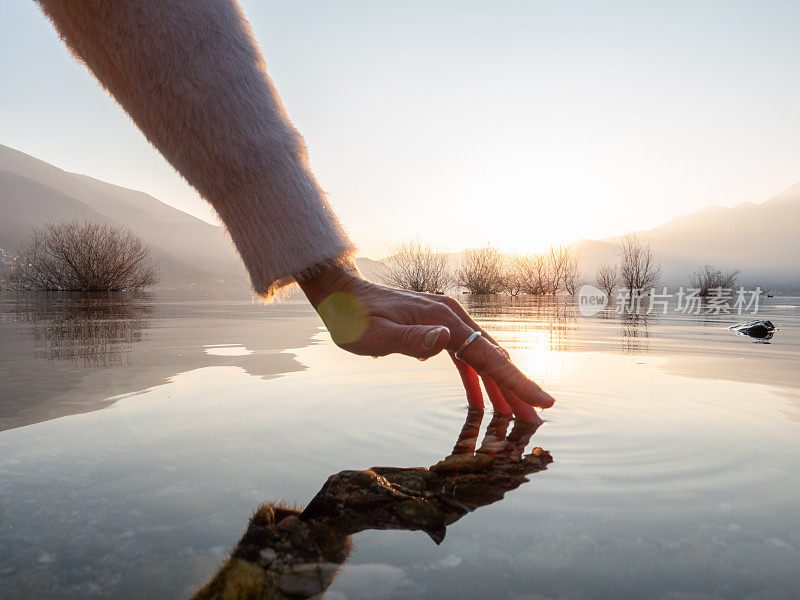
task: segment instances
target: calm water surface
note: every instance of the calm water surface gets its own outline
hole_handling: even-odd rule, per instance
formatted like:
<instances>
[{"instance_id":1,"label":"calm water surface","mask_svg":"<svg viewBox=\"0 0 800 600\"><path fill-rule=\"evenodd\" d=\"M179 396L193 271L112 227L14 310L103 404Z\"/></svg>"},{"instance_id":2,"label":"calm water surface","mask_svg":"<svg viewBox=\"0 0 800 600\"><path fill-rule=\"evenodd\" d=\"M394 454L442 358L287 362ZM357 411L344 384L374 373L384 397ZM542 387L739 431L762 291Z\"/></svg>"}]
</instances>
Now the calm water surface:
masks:
<instances>
[{"instance_id":1,"label":"calm water surface","mask_svg":"<svg viewBox=\"0 0 800 600\"><path fill-rule=\"evenodd\" d=\"M282 499L305 505L333 472L376 466L429 466L449 454L467 414L458 376L445 356L424 363L402 357L358 358L336 349L311 309L298 300L264 308L245 297L209 298L156 294L111 299L2 295L0 303L0 598L185 598L213 575L260 503ZM331 600L436 598L533 600L552 599L786 599L800 597L800 370L800 310L797 298L773 298L761 310L781 329L768 344L733 335L726 326L746 317L724 316L579 317L571 304L520 299L464 300L468 307L511 352L518 365L558 398L530 445L549 449L555 462L499 502L478 509L450 527L440 547L420 532L374 531L357 534L351 560L325 596Z\"/></svg>"}]
</instances>

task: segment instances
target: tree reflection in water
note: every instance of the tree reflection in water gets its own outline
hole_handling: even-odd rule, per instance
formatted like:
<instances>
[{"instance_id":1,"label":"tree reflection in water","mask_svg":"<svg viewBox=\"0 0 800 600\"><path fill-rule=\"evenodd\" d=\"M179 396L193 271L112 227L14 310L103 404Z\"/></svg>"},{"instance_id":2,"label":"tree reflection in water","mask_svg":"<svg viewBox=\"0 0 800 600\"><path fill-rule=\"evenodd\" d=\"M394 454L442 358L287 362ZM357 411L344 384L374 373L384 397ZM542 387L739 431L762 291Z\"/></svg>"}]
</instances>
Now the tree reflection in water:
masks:
<instances>
[{"instance_id":1,"label":"tree reflection in water","mask_svg":"<svg viewBox=\"0 0 800 600\"><path fill-rule=\"evenodd\" d=\"M574 350L573 343L576 337L578 324L578 311L574 298L565 296L520 296L512 297L501 295L463 295L459 299L471 315L481 323L486 323L492 332L502 333L506 344L515 345L519 344L543 346L548 351L560 352Z\"/></svg>"},{"instance_id":2,"label":"tree reflection in water","mask_svg":"<svg viewBox=\"0 0 800 600\"><path fill-rule=\"evenodd\" d=\"M624 312L617 315L620 323L620 349L623 354L640 354L648 351L650 346L649 333L649 320L654 317L643 312Z\"/></svg>"},{"instance_id":3,"label":"tree reflection in water","mask_svg":"<svg viewBox=\"0 0 800 600\"><path fill-rule=\"evenodd\" d=\"M553 460L547 451L537 447L524 456L525 448L540 424L515 422L509 434L510 419L497 415L492 418L480 448L476 449L483 414L482 410L470 410L452 454L429 468L374 467L364 471L348 470L331 476L304 510L286 505L267 504L260 507L228 560L210 582L195 595L195 599L294 599L320 597L332 582L351 550L350 535L367 530L424 530L437 545L444 539L447 527L469 512L502 499L506 493L528 481L526 476L544 469Z\"/></svg>"},{"instance_id":4,"label":"tree reflection in water","mask_svg":"<svg viewBox=\"0 0 800 600\"><path fill-rule=\"evenodd\" d=\"M142 340L154 311L154 306L151 295L146 293L76 293L64 292L44 293L18 293L12 306L12 315L15 320L28 323L34 345L33 356L49 360L79 362L83 367L98 369L132 365L132 345Z\"/></svg>"}]
</instances>

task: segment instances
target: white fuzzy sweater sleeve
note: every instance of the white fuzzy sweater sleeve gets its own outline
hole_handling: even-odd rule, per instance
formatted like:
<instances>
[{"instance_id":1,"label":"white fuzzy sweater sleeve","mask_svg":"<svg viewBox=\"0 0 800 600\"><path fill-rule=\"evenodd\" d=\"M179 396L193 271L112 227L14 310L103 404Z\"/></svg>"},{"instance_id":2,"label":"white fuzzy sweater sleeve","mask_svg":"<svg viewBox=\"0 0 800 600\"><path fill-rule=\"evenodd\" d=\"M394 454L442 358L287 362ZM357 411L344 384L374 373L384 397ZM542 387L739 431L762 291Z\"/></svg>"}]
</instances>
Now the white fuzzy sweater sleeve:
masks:
<instances>
[{"instance_id":1,"label":"white fuzzy sweater sleeve","mask_svg":"<svg viewBox=\"0 0 800 600\"><path fill-rule=\"evenodd\" d=\"M303 139L290 122L245 19L236 0L37 0L73 53L82 60L131 117L147 138L204 198L211 203L223 221L250 274L255 291L269 298L278 288L325 265L347 260L353 249L309 167Z\"/></svg>"}]
</instances>

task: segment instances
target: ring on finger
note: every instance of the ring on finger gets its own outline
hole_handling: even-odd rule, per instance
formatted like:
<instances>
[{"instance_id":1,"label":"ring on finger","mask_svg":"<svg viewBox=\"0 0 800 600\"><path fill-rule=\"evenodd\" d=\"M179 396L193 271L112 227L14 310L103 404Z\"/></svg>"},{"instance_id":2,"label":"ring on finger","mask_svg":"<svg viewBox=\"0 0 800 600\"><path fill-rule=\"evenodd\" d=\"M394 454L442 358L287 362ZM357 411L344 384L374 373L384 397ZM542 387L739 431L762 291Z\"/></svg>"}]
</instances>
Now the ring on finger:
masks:
<instances>
[{"instance_id":1,"label":"ring on finger","mask_svg":"<svg viewBox=\"0 0 800 600\"><path fill-rule=\"evenodd\" d=\"M455 358L461 360L461 356L464 350L475 340L482 335L480 331L474 331L461 345L458 349L454 354Z\"/></svg>"}]
</instances>

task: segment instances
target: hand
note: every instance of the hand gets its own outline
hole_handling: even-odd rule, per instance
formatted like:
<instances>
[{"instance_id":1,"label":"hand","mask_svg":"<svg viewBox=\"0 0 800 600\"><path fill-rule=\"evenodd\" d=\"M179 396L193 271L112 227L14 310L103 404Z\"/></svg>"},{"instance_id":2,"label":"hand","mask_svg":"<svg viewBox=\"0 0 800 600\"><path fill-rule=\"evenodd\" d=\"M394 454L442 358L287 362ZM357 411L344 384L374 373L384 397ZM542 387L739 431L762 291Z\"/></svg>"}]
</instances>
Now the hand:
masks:
<instances>
[{"instance_id":1,"label":"hand","mask_svg":"<svg viewBox=\"0 0 800 600\"><path fill-rule=\"evenodd\" d=\"M481 447L476 448L483 418L483 411L470 408L467 417L451 454L432 467L431 470L440 473L471 471L478 468L507 463L514 463L522 460L524 451L531 438L543 422L540 418L533 422L516 421L510 434L508 430L511 420L502 415L495 413L486 430Z\"/></svg>"},{"instance_id":2,"label":"hand","mask_svg":"<svg viewBox=\"0 0 800 600\"><path fill-rule=\"evenodd\" d=\"M362 278L355 267L336 266L328 268L313 276L298 283L321 317L336 344L354 354L378 357L398 353L424 360L444 350L448 350L462 378L470 407L482 409L484 405L479 380L480 376L496 414L532 423L539 420L533 407L550 408L555 400L519 371L511 361L507 352L501 347L475 322L455 299L447 296L404 291L371 283ZM461 360L455 358L454 353L475 330L483 333L461 353Z\"/></svg>"}]
</instances>

